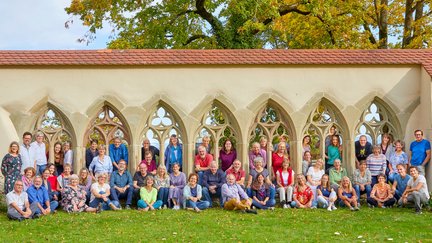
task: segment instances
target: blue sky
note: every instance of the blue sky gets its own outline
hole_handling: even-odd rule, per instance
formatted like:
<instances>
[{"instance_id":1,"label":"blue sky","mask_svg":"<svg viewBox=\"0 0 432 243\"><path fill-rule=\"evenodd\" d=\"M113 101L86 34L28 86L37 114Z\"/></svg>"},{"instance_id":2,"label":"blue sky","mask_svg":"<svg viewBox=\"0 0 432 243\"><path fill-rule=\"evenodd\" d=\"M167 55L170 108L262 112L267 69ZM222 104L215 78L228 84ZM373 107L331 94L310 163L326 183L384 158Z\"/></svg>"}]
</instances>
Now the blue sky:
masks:
<instances>
[{"instance_id":1,"label":"blue sky","mask_svg":"<svg viewBox=\"0 0 432 243\"><path fill-rule=\"evenodd\" d=\"M71 18L63 9L69 5L70 0L0 0L0 50L53 50L60 49L68 50L91 49L104 49L109 39L110 30L102 30L96 35L96 40L88 45L76 41L81 37L86 33L86 29L78 18L73 18L73 23L68 30L65 27L65 22Z\"/></svg>"}]
</instances>

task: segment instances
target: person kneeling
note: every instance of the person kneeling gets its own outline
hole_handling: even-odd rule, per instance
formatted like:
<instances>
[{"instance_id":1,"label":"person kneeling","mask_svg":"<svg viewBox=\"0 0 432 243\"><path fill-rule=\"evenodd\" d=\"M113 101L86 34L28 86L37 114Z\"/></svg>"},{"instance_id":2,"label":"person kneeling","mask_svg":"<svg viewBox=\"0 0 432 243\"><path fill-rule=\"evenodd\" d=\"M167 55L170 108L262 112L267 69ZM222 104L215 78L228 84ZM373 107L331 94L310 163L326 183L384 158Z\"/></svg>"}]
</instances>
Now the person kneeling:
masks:
<instances>
[{"instance_id":1,"label":"person kneeling","mask_svg":"<svg viewBox=\"0 0 432 243\"><path fill-rule=\"evenodd\" d=\"M193 173L191 174L190 174L188 179L188 183L184 188L183 193L183 197L185 200L184 207L189 210L196 210L194 211L199 212L202 210L206 209L210 206L210 202L201 200L202 196L202 187L198 184L197 183L198 179L198 175L194 173Z\"/></svg>"},{"instance_id":2,"label":"person kneeling","mask_svg":"<svg viewBox=\"0 0 432 243\"><path fill-rule=\"evenodd\" d=\"M140 191L140 195L141 199L137 202L138 209L143 211L154 210L158 209L162 206L162 202L161 200L157 200L157 189L153 187L154 181L153 177L149 176L147 177L146 178L146 186L141 188Z\"/></svg>"},{"instance_id":3,"label":"person kneeling","mask_svg":"<svg viewBox=\"0 0 432 243\"><path fill-rule=\"evenodd\" d=\"M393 196L390 185L386 183L386 178L385 174L379 174L378 177L378 183L374 185L374 186L370 195L367 199L368 204L375 207L379 207L384 208L389 207L395 204L396 201Z\"/></svg>"},{"instance_id":4,"label":"person kneeling","mask_svg":"<svg viewBox=\"0 0 432 243\"><path fill-rule=\"evenodd\" d=\"M265 180L264 176L260 173L259 173L254 181L252 185L252 194L253 198L252 205L259 209L269 209L273 210L274 208L275 203L276 203L274 198L270 198L270 190L268 185L264 182Z\"/></svg>"},{"instance_id":5,"label":"person kneeling","mask_svg":"<svg viewBox=\"0 0 432 243\"><path fill-rule=\"evenodd\" d=\"M297 184L294 189L293 198L293 202L291 203L291 207L304 208L310 208L312 207L313 197L313 193L310 187L306 184L306 180L304 175L302 174L298 174L296 178L297 180Z\"/></svg>"},{"instance_id":6,"label":"person kneeling","mask_svg":"<svg viewBox=\"0 0 432 243\"><path fill-rule=\"evenodd\" d=\"M256 211L250 209L251 205L251 200L245 192L240 185L236 184L235 180L235 176L232 174L227 174L227 183L223 184L221 190L222 198L222 202L225 210L240 210L247 213L252 213L256 214Z\"/></svg>"}]
</instances>

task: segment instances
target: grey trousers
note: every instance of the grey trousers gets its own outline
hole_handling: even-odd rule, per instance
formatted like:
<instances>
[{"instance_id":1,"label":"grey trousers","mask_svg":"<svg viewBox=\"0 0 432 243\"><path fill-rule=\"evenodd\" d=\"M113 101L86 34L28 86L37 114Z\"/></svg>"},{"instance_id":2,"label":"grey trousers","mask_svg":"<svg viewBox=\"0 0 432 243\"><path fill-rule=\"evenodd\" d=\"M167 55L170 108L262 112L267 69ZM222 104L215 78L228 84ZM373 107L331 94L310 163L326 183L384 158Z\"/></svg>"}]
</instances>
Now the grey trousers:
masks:
<instances>
[{"instance_id":1,"label":"grey trousers","mask_svg":"<svg viewBox=\"0 0 432 243\"><path fill-rule=\"evenodd\" d=\"M20 220L26 219L15 209L11 209L13 210L8 210L7 216L11 219ZM38 202L34 202L30 205L30 209L32 212L30 218L34 215L38 208L37 203Z\"/></svg>"},{"instance_id":2,"label":"grey trousers","mask_svg":"<svg viewBox=\"0 0 432 243\"><path fill-rule=\"evenodd\" d=\"M426 204L428 203L428 199L426 195L417 191L415 191L411 193L407 196L407 201L413 203L414 203L416 210L421 210L421 204ZM402 197L399 201L399 205L403 205Z\"/></svg>"}]
</instances>

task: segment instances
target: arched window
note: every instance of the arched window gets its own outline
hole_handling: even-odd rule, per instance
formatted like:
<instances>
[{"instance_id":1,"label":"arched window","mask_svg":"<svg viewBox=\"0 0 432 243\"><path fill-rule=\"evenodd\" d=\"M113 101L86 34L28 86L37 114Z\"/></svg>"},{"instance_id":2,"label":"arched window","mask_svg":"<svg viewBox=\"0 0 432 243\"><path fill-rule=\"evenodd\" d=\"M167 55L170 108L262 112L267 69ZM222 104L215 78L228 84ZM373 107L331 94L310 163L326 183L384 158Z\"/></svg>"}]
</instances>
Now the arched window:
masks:
<instances>
[{"instance_id":1,"label":"arched window","mask_svg":"<svg viewBox=\"0 0 432 243\"><path fill-rule=\"evenodd\" d=\"M341 145L343 140L342 135L344 131L341 125L336 112L332 105L326 100L321 100L315 109L313 110L308 118L307 123L304 130L304 136L308 135L311 137L311 141L310 145L311 149L312 159L324 158L326 152L326 148L330 145L331 135L334 130L334 134L339 135Z\"/></svg>"},{"instance_id":2,"label":"arched window","mask_svg":"<svg viewBox=\"0 0 432 243\"><path fill-rule=\"evenodd\" d=\"M154 146L160 150L160 154L159 161L164 161L164 156L165 150L169 143L170 136L173 134L177 135L179 143L183 144L183 135L178 116L174 113L170 111L173 110L166 106L161 104L157 106L154 112L149 117L146 122L144 132L143 131L144 137L150 140L150 144Z\"/></svg>"},{"instance_id":3,"label":"arched window","mask_svg":"<svg viewBox=\"0 0 432 243\"><path fill-rule=\"evenodd\" d=\"M362 114L359 120L356 130L356 136L355 141L359 140L360 135L366 135L368 141L374 144L380 144L381 140L382 134L386 133L390 134L394 138L399 138L399 134L397 129L398 125L396 116L391 113L387 108L378 101L374 100Z\"/></svg>"},{"instance_id":4,"label":"arched window","mask_svg":"<svg viewBox=\"0 0 432 243\"><path fill-rule=\"evenodd\" d=\"M49 161L52 162L54 161L53 151L54 145L57 142L65 143L66 141L71 143L72 148L77 145L73 143L72 139L73 137L73 130L70 123L64 115L59 111L53 107L48 105L41 114L37 120L34 129L34 133L41 131L44 135L44 141L46 145L46 150L49 154Z\"/></svg>"},{"instance_id":5,"label":"arched window","mask_svg":"<svg viewBox=\"0 0 432 243\"><path fill-rule=\"evenodd\" d=\"M113 108L106 104L98 112L96 117L91 120L88 130L85 137L85 141L86 147L90 147L90 140L97 140L99 144L105 144L108 149L109 144L113 143L114 137L120 137L125 145L130 144L130 136L124 120ZM107 155L109 151L107 148Z\"/></svg>"},{"instance_id":6,"label":"arched window","mask_svg":"<svg viewBox=\"0 0 432 243\"><path fill-rule=\"evenodd\" d=\"M230 111L223 106L213 101L213 103L207 112L202 116L201 120L201 124L198 130L198 134L196 140L195 147L195 151L200 144L202 144L203 137L208 136L210 139L210 143L211 151L210 151L213 155L215 161L219 161L219 152L227 138L231 140L233 144L233 148L237 148L237 136L236 129L234 129L234 119Z\"/></svg>"},{"instance_id":7,"label":"arched window","mask_svg":"<svg viewBox=\"0 0 432 243\"><path fill-rule=\"evenodd\" d=\"M281 137L285 138L288 145L292 137L292 132L288 122L288 118L282 108L275 104L268 102L258 113L251 128L250 133L249 145L255 142L259 142L263 138L267 138L267 144L271 145L266 147L268 165L271 160L271 154L274 149L280 141ZM289 151L289 146L287 146L287 150Z\"/></svg>"}]
</instances>

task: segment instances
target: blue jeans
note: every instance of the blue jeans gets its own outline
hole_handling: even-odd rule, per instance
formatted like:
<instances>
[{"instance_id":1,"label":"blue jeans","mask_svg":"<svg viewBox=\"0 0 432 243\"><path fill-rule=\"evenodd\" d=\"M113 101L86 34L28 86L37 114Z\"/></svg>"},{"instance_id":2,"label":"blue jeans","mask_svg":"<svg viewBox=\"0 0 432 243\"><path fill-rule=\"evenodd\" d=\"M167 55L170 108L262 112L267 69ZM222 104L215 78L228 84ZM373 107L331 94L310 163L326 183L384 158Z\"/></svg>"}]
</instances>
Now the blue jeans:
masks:
<instances>
[{"instance_id":1,"label":"blue jeans","mask_svg":"<svg viewBox=\"0 0 432 243\"><path fill-rule=\"evenodd\" d=\"M59 204L57 201L51 201L50 203L50 207L51 213L54 213L54 210L56 210ZM38 207L35 213L38 214L42 214L41 210L38 208L40 207ZM45 209L48 207L45 205L41 204L44 209Z\"/></svg>"},{"instance_id":2,"label":"blue jeans","mask_svg":"<svg viewBox=\"0 0 432 243\"><path fill-rule=\"evenodd\" d=\"M89 204L89 206L93 208L97 208L100 202L101 204L102 202L102 209L105 210L110 210L109 204L112 203L117 207L120 207L120 203L117 201L111 201L109 198L106 202L101 198L94 198ZM100 194L104 194L106 193L102 191L98 193Z\"/></svg>"},{"instance_id":3,"label":"blue jeans","mask_svg":"<svg viewBox=\"0 0 432 243\"><path fill-rule=\"evenodd\" d=\"M358 203L360 203L360 195L365 193L367 194L367 198L371 197L370 196L371 190L372 190L371 185L365 185L365 190L361 191L360 190L360 186L358 185L354 185L354 188L356 192L357 198Z\"/></svg>"},{"instance_id":4,"label":"blue jeans","mask_svg":"<svg viewBox=\"0 0 432 243\"><path fill-rule=\"evenodd\" d=\"M46 169L47 165L37 165L36 172L37 175L42 175L44 170Z\"/></svg>"},{"instance_id":5,"label":"blue jeans","mask_svg":"<svg viewBox=\"0 0 432 243\"><path fill-rule=\"evenodd\" d=\"M210 192L207 187L203 187L202 189L202 193L204 200L210 203L210 207L212 207L212 200L211 196L213 195L219 198L220 203L220 207L223 207L223 205L221 193L221 188L217 188L215 194L210 195Z\"/></svg>"},{"instance_id":6,"label":"blue jeans","mask_svg":"<svg viewBox=\"0 0 432 243\"><path fill-rule=\"evenodd\" d=\"M199 171L197 172L198 176L198 184L202 186L202 181L204 173L204 171Z\"/></svg>"},{"instance_id":7,"label":"blue jeans","mask_svg":"<svg viewBox=\"0 0 432 243\"><path fill-rule=\"evenodd\" d=\"M270 192L269 198L271 199L275 199L276 189L275 187L271 186L269 188L269 194ZM246 190L246 194L251 198L252 198L252 188L247 188Z\"/></svg>"},{"instance_id":8,"label":"blue jeans","mask_svg":"<svg viewBox=\"0 0 432 243\"><path fill-rule=\"evenodd\" d=\"M158 200L162 201L162 205L164 205L168 206L168 202L169 188L164 187L160 187L157 195L157 200Z\"/></svg>"},{"instance_id":9,"label":"blue jeans","mask_svg":"<svg viewBox=\"0 0 432 243\"><path fill-rule=\"evenodd\" d=\"M189 208L197 208L201 210L202 210L206 209L210 207L210 202L206 201L200 201L194 202L190 200L186 200L186 207Z\"/></svg>"},{"instance_id":10,"label":"blue jeans","mask_svg":"<svg viewBox=\"0 0 432 243\"><path fill-rule=\"evenodd\" d=\"M132 203L133 191L134 193L133 187L129 187L124 193L121 193L118 191L113 187L110 189L111 195L112 200L117 201L119 201L119 199L126 198L126 205L129 205L129 207Z\"/></svg>"},{"instance_id":11,"label":"blue jeans","mask_svg":"<svg viewBox=\"0 0 432 243\"><path fill-rule=\"evenodd\" d=\"M396 189L394 194L394 198L398 201L401 197L404 191L400 191L397 189Z\"/></svg>"},{"instance_id":12,"label":"blue jeans","mask_svg":"<svg viewBox=\"0 0 432 243\"><path fill-rule=\"evenodd\" d=\"M137 205L139 209L143 209L149 207L147 203L143 200L142 199L138 200L138 201ZM158 201L154 202L153 207L155 209L159 209L162 205L162 201L160 200L156 200Z\"/></svg>"},{"instance_id":13,"label":"blue jeans","mask_svg":"<svg viewBox=\"0 0 432 243\"><path fill-rule=\"evenodd\" d=\"M258 201L254 200L252 200L252 205L259 209L267 209L271 207L275 207L274 206L276 203L275 199L269 199L266 203L265 205L260 204Z\"/></svg>"}]
</instances>

